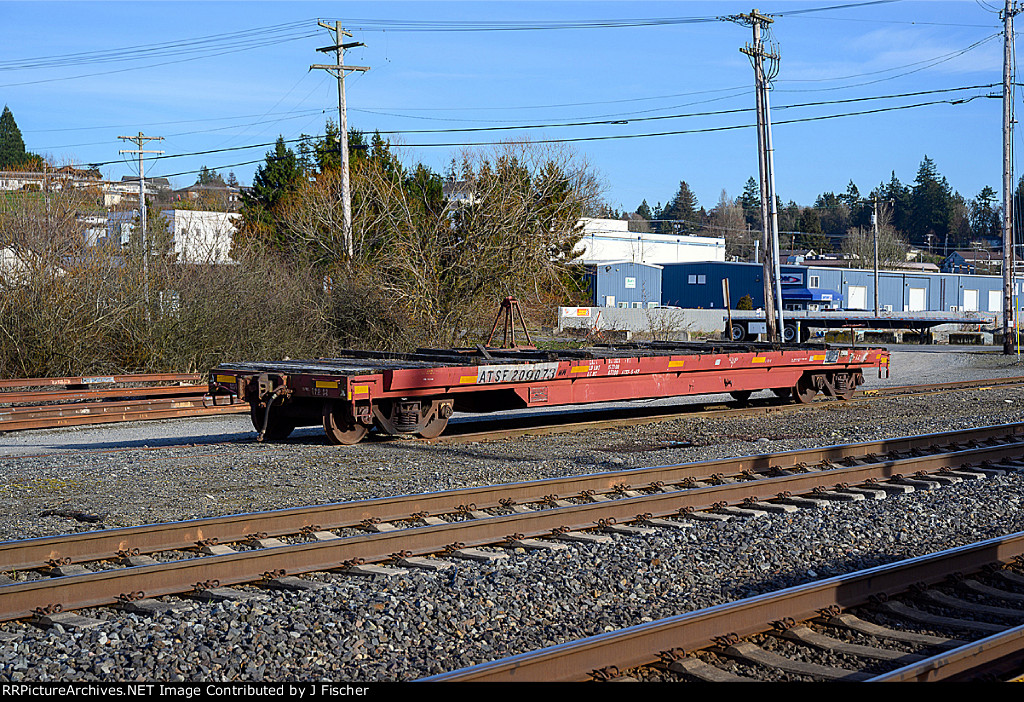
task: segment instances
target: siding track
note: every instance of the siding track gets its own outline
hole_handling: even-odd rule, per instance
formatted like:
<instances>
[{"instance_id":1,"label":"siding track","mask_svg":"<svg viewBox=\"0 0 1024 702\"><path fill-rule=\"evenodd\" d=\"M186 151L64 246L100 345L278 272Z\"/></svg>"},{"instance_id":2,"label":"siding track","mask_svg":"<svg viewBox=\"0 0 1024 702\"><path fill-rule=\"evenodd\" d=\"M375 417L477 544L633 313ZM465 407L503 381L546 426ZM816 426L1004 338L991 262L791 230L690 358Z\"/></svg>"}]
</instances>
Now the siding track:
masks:
<instances>
[{"instance_id":1,"label":"siding track","mask_svg":"<svg viewBox=\"0 0 1024 702\"><path fill-rule=\"evenodd\" d=\"M567 539L600 538L594 531L684 527L687 520L741 509L779 511L824 500L850 500L878 497L877 491L909 491L1014 470L1024 465L1024 423L964 431L722 460L339 504L0 543L0 569L6 572L32 570L55 576L0 585L0 621L47 616L83 608L206 591L243 583L289 586L284 577L319 571L366 568L368 564L408 567L432 567L419 559L429 555L434 566L446 557L499 557L503 547L552 548ZM169 561L146 560L151 553Z\"/></svg>"}]
</instances>

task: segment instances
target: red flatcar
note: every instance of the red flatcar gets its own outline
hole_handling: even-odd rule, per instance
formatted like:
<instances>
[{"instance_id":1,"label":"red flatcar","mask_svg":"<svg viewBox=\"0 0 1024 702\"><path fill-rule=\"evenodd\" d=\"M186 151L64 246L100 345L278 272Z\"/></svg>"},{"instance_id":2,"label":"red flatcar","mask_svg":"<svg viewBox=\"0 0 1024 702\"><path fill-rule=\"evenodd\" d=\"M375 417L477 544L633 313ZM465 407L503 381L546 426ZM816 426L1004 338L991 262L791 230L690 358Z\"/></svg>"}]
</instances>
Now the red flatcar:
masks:
<instances>
[{"instance_id":1,"label":"red flatcar","mask_svg":"<svg viewBox=\"0 0 1024 702\"><path fill-rule=\"evenodd\" d=\"M771 390L780 398L809 403L819 392L842 399L849 398L863 381L866 368L888 371L888 352L881 348L832 348L816 345L776 347L766 344L707 343L659 343L612 345L557 351L488 348L439 350L422 349L414 353L346 352L345 357L258 363L225 363L211 370L210 389L214 399L235 396L250 403L252 423L261 440L286 438L296 427L322 424L332 444L357 444L372 428L389 435L416 435L430 439L441 434L454 411L482 413L514 409L726 393L745 401L754 391Z\"/></svg>"}]
</instances>

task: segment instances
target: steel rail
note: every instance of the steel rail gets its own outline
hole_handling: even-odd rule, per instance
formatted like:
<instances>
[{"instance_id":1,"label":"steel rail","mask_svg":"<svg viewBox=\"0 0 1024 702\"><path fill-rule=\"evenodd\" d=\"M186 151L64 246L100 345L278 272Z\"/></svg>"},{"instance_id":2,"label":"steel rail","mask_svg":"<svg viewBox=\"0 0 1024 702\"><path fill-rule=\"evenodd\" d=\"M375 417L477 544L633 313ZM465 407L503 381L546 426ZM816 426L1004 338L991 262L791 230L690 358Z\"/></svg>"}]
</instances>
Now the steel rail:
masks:
<instances>
[{"instance_id":1,"label":"steel rail","mask_svg":"<svg viewBox=\"0 0 1024 702\"><path fill-rule=\"evenodd\" d=\"M613 667L623 670L657 662L663 653L699 650L712 646L718 637L728 634L744 637L763 632L771 627L771 622L787 618L797 621L807 620L832 607L849 608L866 604L871 596L900 594L916 584L933 585L942 582L951 571L972 572L994 562L1006 562L1024 553L1024 532L891 564L873 568L685 614L429 677L421 680L436 682L465 681L485 682L580 681L589 679L591 672Z\"/></svg>"},{"instance_id":2,"label":"steel rail","mask_svg":"<svg viewBox=\"0 0 1024 702\"><path fill-rule=\"evenodd\" d=\"M774 498L781 494L807 492L822 486L822 478L854 483L891 478L901 473L959 467L985 460L996 461L1019 457L1024 451L1024 441L1011 444L962 450L939 455L899 459L805 474L791 475L739 483L636 496L602 502L557 507L507 515L478 518L436 526L416 527L367 535L345 537L320 542L278 546L232 554L207 556L165 563L51 578L45 581L18 582L0 587L0 621L25 618L42 609L74 609L115 603L139 591L150 597L186 592L211 582L226 585L258 581L277 573L296 574L336 569L348 563L392 561L396 554L427 555L458 547L495 545L517 539L542 536L707 509L723 504L734 504Z\"/></svg>"},{"instance_id":3,"label":"steel rail","mask_svg":"<svg viewBox=\"0 0 1024 702\"><path fill-rule=\"evenodd\" d=\"M956 381L905 386L887 386L858 390L854 397L861 396L923 394L937 392L957 391L963 389L988 389L1000 387L1013 386L1024 384L1024 376L1018 376L1004 378Z\"/></svg>"},{"instance_id":4,"label":"steel rail","mask_svg":"<svg viewBox=\"0 0 1024 702\"><path fill-rule=\"evenodd\" d=\"M248 411L248 406L243 403L214 406L209 399L207 385L195 385L202 377L195 373L160 373L99 376L84 376L53 378L27 378L0 380L0 432L155 419L164 419ZM39 390L26 390L26 388L47 388Z\"/></svg>"},{"instance_id":5,"label":"steel rail","mask_svg":"<svg viewBox=\"0 0 1024 702\"><path fill-rule=\"evenodd\" d=\"M202 397L207 394L209 389L207 385L164 385L160 386L132 387L106 389L25 391L0 393L0 405L16 405L30 403L37 403L21 409L39 409L38 403L44 403L75 401L79 402L113 398L145 397L144 398L187 395Z\"/></svg>"},{"instance_id":6,"label":"steel rail","mask_svg":"<svg viewBox=\"0 0 1024 702\"><path fill-rule=\"evenodd\" d=\"M977 670L982 667L989 667L1010 656L1018 655L1024 648L1024 625L1014 627L920 661L872 678L867 682L932 682L946 680Z\"/></svg>"},{"instance_id":7,"label":"steel rail","mask_svg":"<svg viewBox=\"0 0 1024 702\"><path fill-rule=\"evenodd\" d=\"M459 431L461 425L451 425L447 432L433 439L417 439L422 442L442 444L531 435L559 434L588 429L592 430L659 423L684 418L689 419L706 416L723 417L741 417L793 411L825 406L826 398L807 404L781 403L777 400L759 398L750 400L741 407L724 407L736 401L712 401L689 404L687 409L658 412L646 407L643 417L634 409L590 410L597 418L550 424L535 416L526 418L515 417L498 420L473 420L464 424L487 426L501 422L502 429ZM850 400L843 401L842 406L850 406L858 401L904 396L917 396L965 390L987 390L1024 384L1024 376L1014 378L875 388L866 390L858 390ZM601 418L605 414L625 414L622 417ZM508 427L508 423L520 423L525 426ZM565 418L573 415L563 414L558 416Z\"/></svg>"},{"instance_id":8,"label":"steel rail","mask_svg":"<svg viewBox=\"0 0 1024 702\"><path fill-rule=\"evenodd\" d=\"M33 412L13 413L0 408L0 433L20 430L54 428L95 424L163 419L249 412L248 404L218 405L209 405L205 397L193 399L138 400L125 402L56 405L39 408L32 408Z\"/></svg>"},{"instance_id":9,"label":"steel rail","mask_svg":"<svg viewBox=\"0 0 1024 702\"><path fill-rule=\"evenodd\" d=\"M591 491L602 493L624 489L642 489L663 483L670 486L689 479L700 480L723 474L738 476L845 460L857 456L906 452L925 447L1024 438L1024 423L966 430L795 450L784 452L608 472L503 485L492 485L434 493L383 498L115 529L91 531L19 541L0 542L0 570L24 570L43 567L55 561L79 562L115 558L118 552L148 553L195 548L198 541L215 539L222 544L246 540L255 533L275 537L297 533L314 523L322 529L358 527L367 520L396 521L409 520L422 513L433 515L457 512L466 505L481 510L499 507L511 500L522 503L544 500L550 496L566 499Z\"/></svg>"},{"instance_id":10,"label":"steel rail","mask_svg":"<svg viewBox=\"0 0 1024 702\"><path fill-rule=\"evenodd\" d=\"M195 373L157 373L155 374L131 374L36 378L0 379L0 389L26 387L43 387L121 383L160 382L193 382L200 381L206 376Z\"/></svg>"}]
</instances>

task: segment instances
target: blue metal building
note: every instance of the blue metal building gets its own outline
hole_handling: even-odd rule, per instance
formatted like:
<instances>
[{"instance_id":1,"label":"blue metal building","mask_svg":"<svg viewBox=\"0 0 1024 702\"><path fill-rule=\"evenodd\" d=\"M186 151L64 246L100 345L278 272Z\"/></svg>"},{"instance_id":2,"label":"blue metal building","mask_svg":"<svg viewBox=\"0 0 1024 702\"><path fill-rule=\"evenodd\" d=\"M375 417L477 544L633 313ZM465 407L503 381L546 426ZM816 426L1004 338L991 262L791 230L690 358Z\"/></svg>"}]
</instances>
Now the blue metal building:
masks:
<instances>
[{"instance_id":1,"label":"blue metal building","mask_svg":"<svg viewBox=\"0 0 1024 702\"><path fill-rule=\"evenodd\" d=\"M629 261L608 261L587 263L585 275L591 295L591 305L598 307L612 307L643 308L660 306L662 299L662 278L663 266Z\"/></svg>"},{"instance_id":2,"label":"blue metal building","mask_svg":"<svg viewBox=\"0 0 1024 702\"><path fill-rule=\"evenodd\" d=\"M900 312L939 311L972 311L1002 313L1002 278L998 276L902 271L879 271L879 311ZM722 279L729 279L731 305L734 309L741 297L749 294L756 309L764 306L762 264L726 262L665 264L662 273L662 304L693 308L723 308ZM784 308L799 309L801 301L854 310L874 310L874 275L873 270L783 265L781 271L783 280L782 291ZM1017 276L1014 294L1024 294L1024 277Z\"/></svg>"}]
</instances>

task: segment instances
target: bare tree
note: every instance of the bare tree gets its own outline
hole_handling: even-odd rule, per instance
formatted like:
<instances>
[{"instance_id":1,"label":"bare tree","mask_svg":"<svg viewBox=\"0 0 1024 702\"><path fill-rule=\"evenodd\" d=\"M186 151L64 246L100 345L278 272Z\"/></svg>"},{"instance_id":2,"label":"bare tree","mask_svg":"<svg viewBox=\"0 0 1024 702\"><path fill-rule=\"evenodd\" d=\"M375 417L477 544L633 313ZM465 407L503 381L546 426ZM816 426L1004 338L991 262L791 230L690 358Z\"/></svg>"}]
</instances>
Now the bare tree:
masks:
<instances>
[{"instance_id":1,"label":"bare tree","mask_svg":"<svg viewBox=\"0 0 1024 702\"><path fill-rule=\"evenodd\" d=\"M878 209L878 261L880 269L898 267L906 263L908 246L907 242L892 225L892 211L888 205L880 205ZM843 241L842 252L853 256L852 267L871 268L874 264L874 234L872 229L857 227L849 230Z\"/></svg>"},{"instance_id":2,"label":"bare tree","mask_svg":"<svg viewBox=\"0 0 1024 702\"><path fill-rule=\"evenodd\" d=\"M726 245L726 257L735 257L740 260L748 260L752 258L753 250L753 237L746 224L746 220L742 206L728 197L727 193L723 188L718 203L709 214L709 228L712 235L725 237Z\"/></svg>"}]
</instances>

